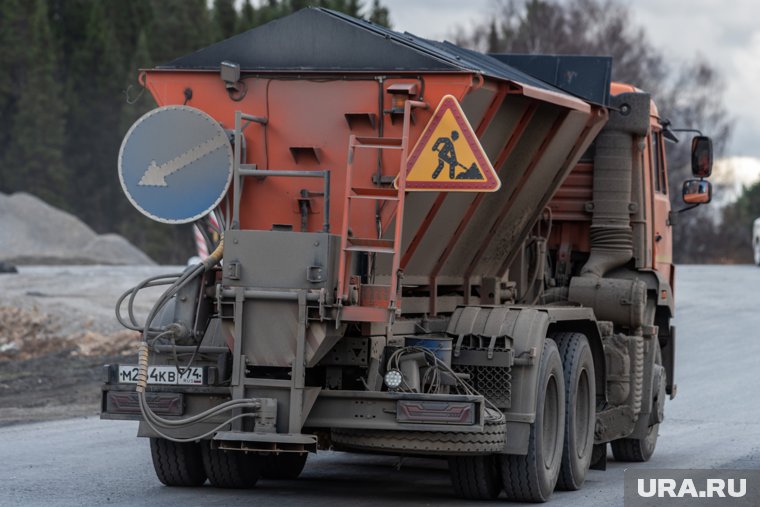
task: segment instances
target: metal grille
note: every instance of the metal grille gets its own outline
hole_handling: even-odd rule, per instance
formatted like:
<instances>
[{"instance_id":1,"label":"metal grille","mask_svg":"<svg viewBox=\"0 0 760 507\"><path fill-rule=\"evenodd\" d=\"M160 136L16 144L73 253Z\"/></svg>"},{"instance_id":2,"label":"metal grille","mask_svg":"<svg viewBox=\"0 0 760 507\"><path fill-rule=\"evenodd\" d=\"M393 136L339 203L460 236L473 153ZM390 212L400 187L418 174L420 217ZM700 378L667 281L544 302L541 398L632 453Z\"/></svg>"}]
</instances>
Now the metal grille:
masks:
<instances>
[{"instance_id":1,"label":"metal grille","mask_svg":"<svg viewBox=\"0 0 760 507\"><path fill-rule=\"evenodd\" d=\"M469 374L470 378L469 382L476 390L500 409L510 408L511 404L511 367L460 365L454 364L453 368L455 372Z\"/></svg>"}]
</instances>

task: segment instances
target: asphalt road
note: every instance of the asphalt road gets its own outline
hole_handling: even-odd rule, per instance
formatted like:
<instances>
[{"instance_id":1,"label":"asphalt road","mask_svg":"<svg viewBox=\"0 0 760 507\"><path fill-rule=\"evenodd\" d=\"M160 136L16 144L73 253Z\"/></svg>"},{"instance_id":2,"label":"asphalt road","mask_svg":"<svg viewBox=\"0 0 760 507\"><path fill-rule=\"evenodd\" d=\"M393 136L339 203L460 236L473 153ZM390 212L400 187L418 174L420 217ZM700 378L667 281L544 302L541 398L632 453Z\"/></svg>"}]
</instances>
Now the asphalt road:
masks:
<instances>
[{"instance_id":1,"label":"asphalt road","mask_svg":"<svg viewBox=\"0 0 760 507\"><path fill-rule=\"evenodd\" d=\"M207 486L194 489L164 488L153 475L147 441L135 438L136 424L89 418L0 428L0 505L82 506L87 505L214 506L272 506L306 505L313 506L464 505L468 503L452 497L445 462L430 460L369 456L325 452L311 458L299 481L261 481L257 489L245 491L224 491ZM760 268L749 266L708 266L704 267L680 267L677 274L678 324L677 378L678 396L666 405L666 420L661 426L659 443L653 460L640 466L654 468L760 468L760 381L757 376L760 347ZM607 471L591 471L581 492L556 492L547 505L617 506L623 504L623 471L628 465L609 461Z\"/></svg>"}]
</instances>

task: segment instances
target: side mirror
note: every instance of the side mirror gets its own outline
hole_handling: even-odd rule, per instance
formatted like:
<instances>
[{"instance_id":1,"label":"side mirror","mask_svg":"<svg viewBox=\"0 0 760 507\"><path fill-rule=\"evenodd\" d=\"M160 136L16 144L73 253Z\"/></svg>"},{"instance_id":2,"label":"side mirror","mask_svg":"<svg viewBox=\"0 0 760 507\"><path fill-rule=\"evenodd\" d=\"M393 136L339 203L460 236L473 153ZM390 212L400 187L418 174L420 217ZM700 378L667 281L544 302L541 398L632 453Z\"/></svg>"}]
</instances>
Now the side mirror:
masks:
<instances>
[{"instance_id":1,"label":"side mirror","mask_svg":"<svg viewBox=\"0 0 760 507\"><path fill-rule=\"evenodd\" d=\"M713 158L712 143L711 138L704 136L695 136L692 140L691 155L692 175L697 178L705 178L710 176L712 171Z\"/></svg>"},{"instance_id":2,"label":"side mirror","mask_svg":"<svg viewBox=\"0 0 760 507\"><path fill-rule=\"evenodd\" d=\"M696 205L701 204L706 204L710 202L712 197L712 186L710 182L706 180L698 180L692 179L684 182L683 186L682 195L683 201L687 204L692 204Z\"/></svg>"}]
</instances>

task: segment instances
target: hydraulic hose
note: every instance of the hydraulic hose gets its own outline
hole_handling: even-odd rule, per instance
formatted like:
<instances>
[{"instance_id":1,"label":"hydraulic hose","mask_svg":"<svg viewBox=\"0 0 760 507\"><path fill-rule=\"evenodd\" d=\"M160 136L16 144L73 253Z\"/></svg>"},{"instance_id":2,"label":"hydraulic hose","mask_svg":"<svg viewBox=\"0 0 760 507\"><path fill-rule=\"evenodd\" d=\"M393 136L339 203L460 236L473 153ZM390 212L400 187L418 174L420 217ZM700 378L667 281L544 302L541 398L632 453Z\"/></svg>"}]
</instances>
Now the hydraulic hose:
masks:
<instances>
[{"instance_id":1,"label":"hydraulic hose","mask_svg":"<svg viewBox=\"0 0 760 507\"><path fill-rule=\"evenodd\" d=\"M198 264L181 274L159 298L149 313L145 325L142 329L142 341L138 350L138 369L136 391L138 393L140 409L145 421L159 436L175 442L187 442L196 441L209 436L235 421L247 417L255 417L261 406L260 401L253 399L231 400L195 415L180 419L168 419L158 416L150 407L146 398L146 390L148 379L149 357L149 345L148 340L151 334L156 331L151 329L150 325L161 310L171 298L175 296L180 289L189 283L196 277L208 271L221 261L223 254L224 239L223 235L219 244L211 254ZM235 415L203 434L180 438L168 434L161 428L170 429L186 428L194 424L205 422L218 415L236 409L250 409L254 412L246 412ZM164 280L170 276L149 278L137 287L144 287L169 283ZM130 290L119 299L116 318L120 317L118 309ZM133 315L130 310L130 320L134 321ZM137 292L132 291L132 298Z\"/></svg>"}]
</instances>

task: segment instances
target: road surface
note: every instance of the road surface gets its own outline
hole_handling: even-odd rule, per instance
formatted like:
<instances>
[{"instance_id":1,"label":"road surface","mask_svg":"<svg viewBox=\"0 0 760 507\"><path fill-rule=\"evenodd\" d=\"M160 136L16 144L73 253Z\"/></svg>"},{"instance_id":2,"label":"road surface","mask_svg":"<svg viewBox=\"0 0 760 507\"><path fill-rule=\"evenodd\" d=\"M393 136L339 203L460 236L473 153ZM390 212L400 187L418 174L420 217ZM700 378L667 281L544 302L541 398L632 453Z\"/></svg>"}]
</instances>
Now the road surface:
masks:
<instances>
[{"instance_id":1,"label":"road surface","mask_svg":"<svg viewBox=\"0 0 760 507\"><path fill-rule=\"evenodd\" d=\"M136 423L80 419L0 428L0 505L80 506L85 505L215 506L332 506L465 505L469 503L453 498L444 461L356 455L326 452L311 458L299 481L261 481L256 489L242 491L218 490L208 486L192 489L165 488L154 478L147 441L135 438ZM749 266L685 266L678 269L676 293L678 302L677 398L666 405L666 420L661 426L659 443L653 460L646 464L629 465L608 461L608 471L591 471L583 490L576 492L556 492L547 505L612 506L623 505L623 473L626 466L665 468L760 468L760 384L757 365L760 349L760 268Z\"/></svg>"}]
</instances>

